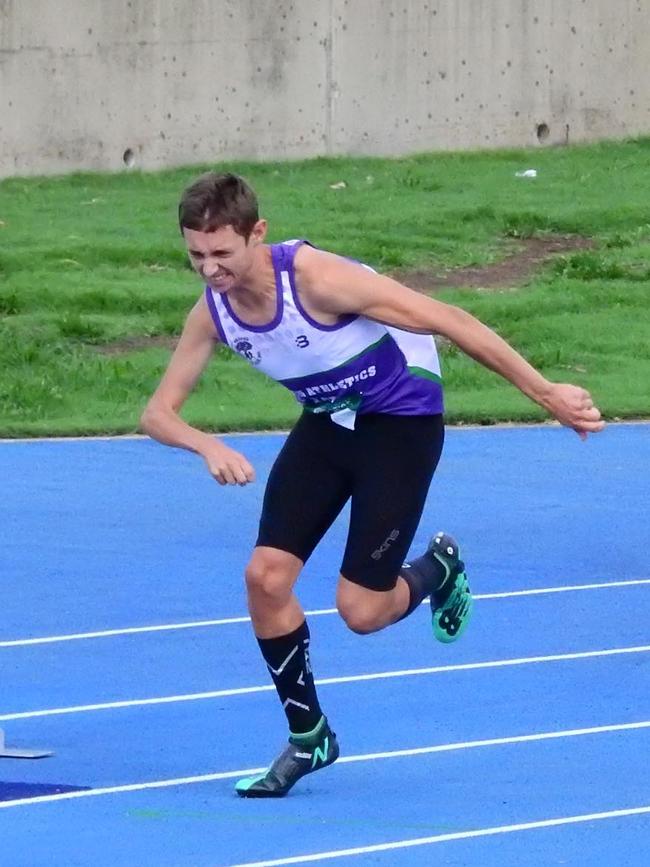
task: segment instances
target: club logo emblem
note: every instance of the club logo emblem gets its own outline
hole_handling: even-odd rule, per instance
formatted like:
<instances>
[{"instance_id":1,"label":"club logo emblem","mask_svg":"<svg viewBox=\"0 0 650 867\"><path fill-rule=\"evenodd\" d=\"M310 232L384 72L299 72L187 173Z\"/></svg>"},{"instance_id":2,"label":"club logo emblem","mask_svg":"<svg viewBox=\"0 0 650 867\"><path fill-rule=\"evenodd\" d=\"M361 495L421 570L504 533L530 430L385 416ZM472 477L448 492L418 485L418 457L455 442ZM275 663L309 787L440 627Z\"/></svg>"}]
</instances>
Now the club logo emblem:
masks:
<instances>
[{"instance_id":1,"label":"club logo emblem","mask_svg":"<svg viewBox=\"0 0 650 867\"><path fill-rule=\"evenodd\" d=\"M245 338L237 338L234 342L234 349L248 361L253 365L259 364L261 360L261 354L255 350L251 342Z\"/></svg>"}]
</instances>

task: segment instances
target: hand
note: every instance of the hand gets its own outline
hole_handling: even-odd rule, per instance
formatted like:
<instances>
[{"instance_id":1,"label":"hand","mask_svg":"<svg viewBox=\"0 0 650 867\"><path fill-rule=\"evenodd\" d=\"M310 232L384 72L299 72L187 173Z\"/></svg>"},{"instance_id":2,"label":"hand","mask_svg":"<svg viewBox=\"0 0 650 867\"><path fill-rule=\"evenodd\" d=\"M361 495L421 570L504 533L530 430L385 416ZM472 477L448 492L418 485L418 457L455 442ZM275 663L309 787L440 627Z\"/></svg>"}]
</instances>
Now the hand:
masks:
<instances>
[{"instance_id":1,"label":"hand","mask_svg":"<svg viewBox=\"0 0 650 867\"><path fill-rule=\"evenodd\" d=\"M575 430L584 441L589 432L597 432L603 430L605 424L598 409L594 404L589 392L581 387L565 384L553 383L544 400L544 406L560 423Z\"/></svg>"},{"instance_id":2,"label":"hand","mask_svg":"<svg viewBox=\"0 0 650 867\"><path fill-rule=\"evenodd\" d=\"M222 443L212 440L209 446L203 449L201 453L213 478L221 485L232 485L236 484L243 486L255 480L255 473L253 467L244 456Z\"/></svg>"}]
</instances>

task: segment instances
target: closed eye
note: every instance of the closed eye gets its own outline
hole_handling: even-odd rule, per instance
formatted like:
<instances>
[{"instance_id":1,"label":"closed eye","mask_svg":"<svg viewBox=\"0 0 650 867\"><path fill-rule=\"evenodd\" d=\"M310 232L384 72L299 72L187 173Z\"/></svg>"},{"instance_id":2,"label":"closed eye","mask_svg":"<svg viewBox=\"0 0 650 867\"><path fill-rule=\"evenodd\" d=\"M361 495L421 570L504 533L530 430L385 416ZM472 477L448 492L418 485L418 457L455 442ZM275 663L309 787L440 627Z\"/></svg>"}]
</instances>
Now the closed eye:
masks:
<instances>
[{"instance_id":1,"label":"closed eye","mask_svg":"<svg viewBox=\"0 0 650 867\"><path fill-rule=\"evenodd\" d=\"M208 257L227 258L232 256L232 251L228 250L217 250L209 251L206 255L200 251L190 249L188 250L189 254L192 258L198 259L202 259Z\"/></svg>"}]
</instances>

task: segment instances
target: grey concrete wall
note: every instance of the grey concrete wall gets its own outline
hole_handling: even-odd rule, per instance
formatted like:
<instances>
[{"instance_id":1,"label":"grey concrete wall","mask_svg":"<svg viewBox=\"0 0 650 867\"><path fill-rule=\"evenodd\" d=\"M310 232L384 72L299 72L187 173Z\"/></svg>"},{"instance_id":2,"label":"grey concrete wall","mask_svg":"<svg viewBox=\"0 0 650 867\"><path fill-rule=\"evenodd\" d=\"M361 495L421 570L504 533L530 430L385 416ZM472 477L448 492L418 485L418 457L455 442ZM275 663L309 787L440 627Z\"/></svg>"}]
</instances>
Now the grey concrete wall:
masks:
<instances>
[{"instance_id":1,"label":"grey concrete wall","mask_svg":"<svg viewBox=\"0 0 650 867\"><path fill-rule=\"evenodd\" d=\"M325 154L399 154L425 150L538 144L538 131L544 144L582 141L650 132L650 0L292 0L0 0L0 175L64 172L79 169L120 169L127 163L146 168L234 158L294 158Z\"/></svg>"}]
</instances>

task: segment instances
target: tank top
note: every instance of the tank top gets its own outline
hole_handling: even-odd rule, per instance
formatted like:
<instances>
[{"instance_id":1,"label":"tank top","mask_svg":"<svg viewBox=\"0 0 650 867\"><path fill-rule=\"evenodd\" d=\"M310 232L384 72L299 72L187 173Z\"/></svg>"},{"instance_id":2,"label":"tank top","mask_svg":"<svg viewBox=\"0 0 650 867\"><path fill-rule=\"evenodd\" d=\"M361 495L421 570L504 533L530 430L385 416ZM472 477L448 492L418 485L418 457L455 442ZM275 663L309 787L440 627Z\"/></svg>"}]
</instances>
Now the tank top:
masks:
<instances>
[{"instance_id":1,"label":"tank top","mask_svg":"<svg viewBox=\"0 0 650 867\"><path fill-rule=\"evenodd\" d=\"M324 325L314 320L302 306L296 288L294 266L295 253L305 240L292 240L271 245L277 297L275 317L268 324L256 325L243 322L234 312L227 296L205 287L206 300L220 340L258 369L290 390L307 411L330 414L333 421L353 429L357 413L382 413L396 415L424 415L439 414L444 410L439 361L433 337L405 331L378 323L359 315L344 315L333 325Z\"/></svg>"}]
</instances>

